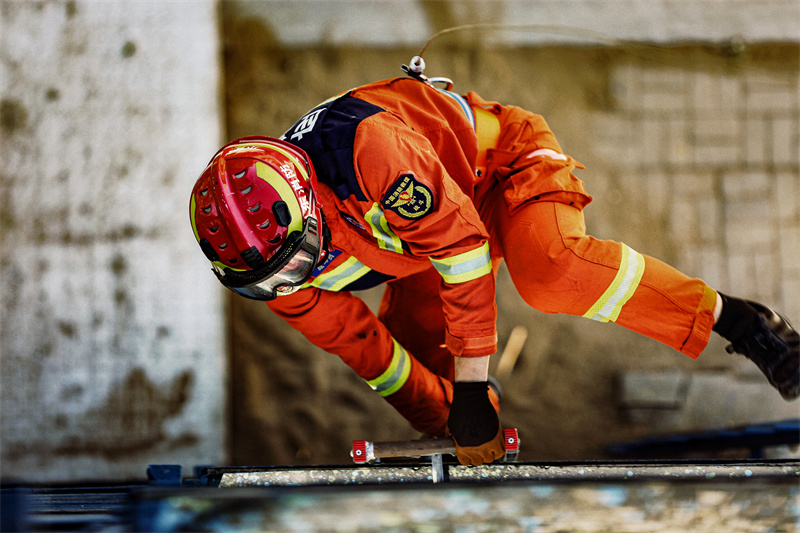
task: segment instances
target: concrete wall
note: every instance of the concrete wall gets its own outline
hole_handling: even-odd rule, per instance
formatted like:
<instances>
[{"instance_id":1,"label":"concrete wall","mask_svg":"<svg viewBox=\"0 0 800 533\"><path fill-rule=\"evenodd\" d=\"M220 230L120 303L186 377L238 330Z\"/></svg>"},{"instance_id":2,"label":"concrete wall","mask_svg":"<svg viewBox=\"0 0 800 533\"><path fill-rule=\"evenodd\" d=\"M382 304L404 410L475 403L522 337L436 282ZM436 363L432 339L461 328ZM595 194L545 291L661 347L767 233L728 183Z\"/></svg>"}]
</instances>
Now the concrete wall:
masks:
<instances>
[{"instance_id":1,"label":"concrete wall","mask_svg":"<svg viewBox=\"0 0 800 533\"><path fill-rule=\"evenodd\" d=\"M2 415L0 429L3 480L45 481L142 478L149 463L216 464L224 459L224 417L226 374L221 290L198 255L188 220L188 192L221 140L220 71L216 3L210 0L176 2L4 1L0 6L0 110L2 141L0 172L1 271Z\"/></svg>"},{"instance_id":2,"label":"concrete wall","mask_svg":"<svg viewBox=\"0 0 800 533\"><path fill-rule=\"evenodd\" d=\"M661 64L640 59L619 64L610 73L609 85L613 107L590 114L589 128L602 133L590 142L588 158L596 159L603 181L598 194L610 199L600 201L609 209L618 201L617 197L638 189L644 193L635 211L623 214L630 228L644 227L661 220L664 234L679 244L670 255L674 265L707 280L712 286L747 297L769 301L789 317L800 317L800 187L798 168L800 161L800 92L795 49L785 49L783 60L771 62L767 57L751 62L755 68L728 69L700 54L686 58L688 64Z\"/></svg>"}]
</instances>

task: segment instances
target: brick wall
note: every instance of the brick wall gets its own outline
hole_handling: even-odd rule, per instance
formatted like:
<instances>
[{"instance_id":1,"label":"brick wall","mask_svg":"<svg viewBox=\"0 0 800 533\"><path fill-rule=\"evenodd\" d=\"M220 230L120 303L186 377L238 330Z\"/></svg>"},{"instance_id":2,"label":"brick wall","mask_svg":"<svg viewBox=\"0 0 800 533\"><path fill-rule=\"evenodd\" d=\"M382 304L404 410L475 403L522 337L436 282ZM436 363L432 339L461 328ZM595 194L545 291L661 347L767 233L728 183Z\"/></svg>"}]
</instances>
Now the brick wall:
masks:
<instances>
[{"instance_id":1,"label":"brick wall","mask_svg":"<svg viewBox=\"0 0 800 533\"><path fill-rule=\"evenodd\" d=\"M614 109L592 114L591 128L609 134L600 136L588 148L598 160L593 169L605 166L620 169L630 187L640 188L651 219L662 221L663 235L677 244L671 258L676 267L703 278L721 291L761 300L775 306L795 321L800 320L800 179L798 168L800 161L800 88L797 69L783 69L760 65L744 70L719 68L701 60L678 68L645 61L631 61L613 68L610 81ZM796 52L788 48L786 57L789 62Z\"/></svg>"}]
</instances>

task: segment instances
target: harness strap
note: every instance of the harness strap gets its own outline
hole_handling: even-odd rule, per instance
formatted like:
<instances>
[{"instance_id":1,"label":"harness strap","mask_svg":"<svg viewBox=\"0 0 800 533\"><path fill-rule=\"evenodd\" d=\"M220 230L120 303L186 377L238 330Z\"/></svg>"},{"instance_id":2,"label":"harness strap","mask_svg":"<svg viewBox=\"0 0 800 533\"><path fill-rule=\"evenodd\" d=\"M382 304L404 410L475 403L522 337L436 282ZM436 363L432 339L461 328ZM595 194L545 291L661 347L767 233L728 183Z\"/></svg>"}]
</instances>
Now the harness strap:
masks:
<instances>
[{"instance_id":1,"label":"harness strap","mask_svg":"<svg viewBox=\"0 0 800 533\"><path fill-rule=\"evenodd\" d=\"M475 131L478 138L478 154L476 158L476 172L479 177L485 175L486 171L486 158L488 150L497 147L500 135L500 124L497 115L479 106L474 106L472 109L475 120Z\"/></svg>"}]
</instances>

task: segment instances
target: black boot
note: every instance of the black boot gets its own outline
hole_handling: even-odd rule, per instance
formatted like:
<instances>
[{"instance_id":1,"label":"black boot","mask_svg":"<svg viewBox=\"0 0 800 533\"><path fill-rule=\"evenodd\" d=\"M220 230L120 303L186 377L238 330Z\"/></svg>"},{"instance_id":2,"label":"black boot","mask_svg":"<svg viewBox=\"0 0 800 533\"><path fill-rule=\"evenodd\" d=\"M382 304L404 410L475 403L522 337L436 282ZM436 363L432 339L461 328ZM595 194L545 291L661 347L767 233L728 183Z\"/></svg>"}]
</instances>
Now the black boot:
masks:
<instances>
[{"instance_id":1,"label":"black boot","mask_svg":"<svg viewBox=\"0 0 800 533\"><path fill-rule=\"evenodd\" d=\"M726 349L730 353L739 353L753 361L767 378L770 384L778 390L784 399L793 400L800 396L800 335L785 318L763 305L750 301L746 301L721 295L723 299L722 315L713 329L732 342Z\"/></svg>"}]
</instances>

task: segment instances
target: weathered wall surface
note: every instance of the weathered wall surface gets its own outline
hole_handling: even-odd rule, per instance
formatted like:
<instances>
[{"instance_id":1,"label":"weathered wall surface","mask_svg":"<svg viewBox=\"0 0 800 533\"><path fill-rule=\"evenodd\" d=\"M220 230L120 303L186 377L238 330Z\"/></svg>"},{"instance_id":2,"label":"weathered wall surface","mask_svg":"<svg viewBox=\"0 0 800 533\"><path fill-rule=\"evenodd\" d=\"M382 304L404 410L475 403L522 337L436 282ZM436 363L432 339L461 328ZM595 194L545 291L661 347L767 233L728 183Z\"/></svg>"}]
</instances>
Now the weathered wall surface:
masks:
<instances>
[{"instance_id":1,"label":"weathered wall surface","mask_svg":"<svg viewBox=\"0 0 800 533\"><path fill-rule=\"evenodd\" d=\"M196 253L188 218L188 191L221 140L219 41L215 2L197 0L181 2L1 2L0 7L0 161L0 268L0 333L2 342L0 443L3 480L15 478L29 482L143 477L149 463L219 463L224 456L224 394L226 379L221 291Z\"/></svg>"},{"instance_id":2,"label":"weathered wall surface","mask_svg":"<svg viewBox=\"0 0 800 533\"><path fill-rule=\"evenodd\" d=\"M800 175L798 171L798 48L796 44L652 47L602 48L529 47L500 49L485 46L480 33L446 36L426 50L427 74L453 77L458 91L475 90L487 98L520 105L545 115L566 151L589 167L579 173L596 199L586 212L590 234L623 241L639 251L657 256L729 293L755 298L780 309L796 322L800 321L797 290L800 273ZM697 362L620 327L569 317L544 315L525 307L502 271L498 295L501 349L515 326L523 326L529 334L514 372L505 382L504 424L518 426L524 438L525 460L601 458L608 443L662 431L710 428L797 416L800 406L783 402L749 361L726 354L717 338ZM239 464L347 462L350 439L382 440L415 437L402 420L334 356L318 351L257 303L232 298L233 460ZM335 93L380 78L403 75L399 68L420 48L386 49L333 45L324 32L320 48L301 48L282 42L287 30L247 4L224 4L228 136L281 133L310 108ZM645 391L656 381L662 386L646 399L622 395L619 380L633 373L644 374ZM374 306L380 291L364 295ZM666 389L678 391L668 399Z\"/></svg>"},{"instance_id":3,"label":"weathered wall surface","mask_svg":"<svg viewBox=\"0 0 800 533\"><path fill-rule=\"evenodd\" d=\"M235 2L237 11L246 16L266 20L277 41L286 46L376 46L380 47L421 46L437 31L463 24L492 24L498 31L484 38L486 43L507 46L547 45L612 40L667 43L684 42L718 42L743 39L748 42L797 42L800 23L800 2L795 0L648 0L241 0Z\"/></svg>"}]
</instances>

